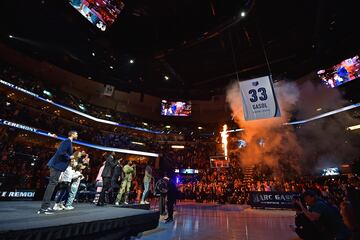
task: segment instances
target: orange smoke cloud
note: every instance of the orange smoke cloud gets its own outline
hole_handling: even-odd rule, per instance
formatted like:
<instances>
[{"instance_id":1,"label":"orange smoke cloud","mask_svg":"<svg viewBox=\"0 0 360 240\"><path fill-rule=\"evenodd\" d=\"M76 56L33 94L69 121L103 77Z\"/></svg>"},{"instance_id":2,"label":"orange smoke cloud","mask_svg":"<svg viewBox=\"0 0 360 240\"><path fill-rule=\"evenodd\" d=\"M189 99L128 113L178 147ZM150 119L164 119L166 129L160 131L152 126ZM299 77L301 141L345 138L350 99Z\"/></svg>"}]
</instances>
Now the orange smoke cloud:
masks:
<instances>
[{"instance_id":1,"label":"orange smoke cloud","mask_svg":"<svg viewBox=\"0 0 360 240\"><path fill-rule=\"evenodd\" d=\"M299 92L296 84L283 82L275 85L275 92L281 111L281 117L249 121L245 121L243 112L242 101L239 86L237 82L230 84L227 90L227 100L232 111L232 116L239 127L246 129L243 133L242 138L247 142L247 146L239 151L241 163L243 166L264 163L274 169L277 175L282 175L280 165L291 167L294 171L299 172L298 158L300 158L302 150L297 141L296 136L292 127L284 127L283 123L288 122L291 116L291 111L294 109L299 98Z\"/></svg>"}]
</instances>

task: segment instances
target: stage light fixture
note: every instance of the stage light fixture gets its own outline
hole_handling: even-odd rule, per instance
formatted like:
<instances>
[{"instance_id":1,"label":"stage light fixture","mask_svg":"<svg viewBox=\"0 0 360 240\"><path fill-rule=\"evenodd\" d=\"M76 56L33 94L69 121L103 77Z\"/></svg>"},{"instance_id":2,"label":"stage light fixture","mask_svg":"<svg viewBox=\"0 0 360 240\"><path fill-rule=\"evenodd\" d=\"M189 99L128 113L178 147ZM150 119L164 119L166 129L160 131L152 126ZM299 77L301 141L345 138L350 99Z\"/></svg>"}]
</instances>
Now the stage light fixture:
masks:
<instances>
[{"instance_id":1,"label":"stage light fixture","mask_svg":"<svg viewBox=\"0 0 360 240\"><path fill-rule=\"evenodd\" d=\"M350 131L360 129L360 124L358 125L356 125L348 127L347 130L352 130Z\"/></svg>"},{"instance_id":2,"label":"stage light fixture","mask_svg":"<svg viewBox=\"0 0 360 240\"><path fill-rule=\"evenodd\" d=\"M135 60L131 59L129 61L130 64L134 64Z\"/></svg>"},{"instance_id":3,"label":"stage light fixture","mask_svg":"<svg viewBox=\"0 0 360 240\"><path fill-rule=\"evenodd\" d=\"M165 80L169 80L170 79L166 74L164 77Z\"/></svg>"},{"instance_id":4,"label":"stage light fixture","mask_svg":"<svg viewBox=\"0 0 360 240\"><path fill-rule=\"evenodd\" d=\"M9 38L14 38L14 36L13 35L9 35Z\"/></svg>"},{"instance_id":5,"label":"stage light fixture","mask_svg":"<svg viewBox=\"0 0 360 240\"><path fill-rule=\"evenodd\" d=\"M172 145L171 148L176 149L183 149L186 147L182 145Z\"/></svg>"},{"instance_id":6,"label":"stage light fixture","mask_svg":"<svg viewBox=\"0 0 360 240\"><path fill-rule=\"evenodd\" d=\"M111 69L115 68L113 66L109 66L110 70Z\"/></svg>"},{"instance_id":7,"label":"stage light fixture","mask_svg":"<svg viewBox=\"0 0 360 240\"><path fill-rule=\"evenodd\" d=\"M43 90L43 93L48 96L51 97L52 97L52 96L51 92L47 91L48 90Z\"/></svg>"},{"instance_id":8,"label":"stage light fixture","mask_svg":"<svg viewBox=\"0 0 360 240\"><path fill-rule=\"evenodd\" d=\"M86 111L86 109L84 105L83 104L79 104L79 108L84 111Z\"/></svg>"},{"instance_id":9,"label":"stage light fixture","mask_svg":"<svg viewBox=\"0 0 360 240\"><path fill-rule=\"evenodd\" d=\"M246 14L243 10L241 13L241 17L245 17L246 15Z\"/></svg>"}]
</instances>

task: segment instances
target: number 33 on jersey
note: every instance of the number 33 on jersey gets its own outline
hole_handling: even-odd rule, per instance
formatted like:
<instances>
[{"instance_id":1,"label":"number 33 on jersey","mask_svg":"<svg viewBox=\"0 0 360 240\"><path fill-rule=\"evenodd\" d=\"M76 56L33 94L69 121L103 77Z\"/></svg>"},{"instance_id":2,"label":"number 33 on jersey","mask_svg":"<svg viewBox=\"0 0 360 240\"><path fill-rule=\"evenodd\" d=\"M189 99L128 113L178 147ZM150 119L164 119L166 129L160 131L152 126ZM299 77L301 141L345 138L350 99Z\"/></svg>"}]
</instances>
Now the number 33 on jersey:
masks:
<instances>
[{"instance_id":1,"label":"number 33 on jersey","mask_svg":"<svg viewBox=\"0 0 360 240\"><path fill-rule=\"evenodd\" d=\"M280 111L273 88L271 80L269 76L264 76L266 77L262 77L240 82L239 81L240 91L242 96L244 115L245 120L252 120L268 118L279 117L280 115Z\"/></svg>"}]
</instances>

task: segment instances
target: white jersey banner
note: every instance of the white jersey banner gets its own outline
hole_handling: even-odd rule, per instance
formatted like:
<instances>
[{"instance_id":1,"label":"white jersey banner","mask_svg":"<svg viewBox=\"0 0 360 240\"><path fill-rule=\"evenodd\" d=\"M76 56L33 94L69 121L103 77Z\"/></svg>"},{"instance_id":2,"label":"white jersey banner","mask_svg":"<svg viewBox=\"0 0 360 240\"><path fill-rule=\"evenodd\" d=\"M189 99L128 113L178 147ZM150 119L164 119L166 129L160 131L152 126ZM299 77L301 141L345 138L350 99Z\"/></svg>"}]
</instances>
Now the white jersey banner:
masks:
<instances>
[{"instance_id":1,"label":"white jersey banner","mask_svg":"<svg viewBox=\"0 0 360 240\"><path fill-rule=\"evenodd\" d=\"M115 89L115 87L111 85L106 85L104 88L104 90L103 95L108 96L112 96Z\"/></svg>"},{"instance_id":2,"label":"white jersey banner","mask_svg":"<svg viewBox=\"0 0 360 240\"><path fill-rule=\"evenodd\" d=\"M268 118L279 117L280 115L280 111L273 88L272 82L269 76L265 76L263 77L257 78L245 81L239 82L240 89L242 97L243 104L243 108L245 120L252 120Z\"/></svg>"}]
</instances>

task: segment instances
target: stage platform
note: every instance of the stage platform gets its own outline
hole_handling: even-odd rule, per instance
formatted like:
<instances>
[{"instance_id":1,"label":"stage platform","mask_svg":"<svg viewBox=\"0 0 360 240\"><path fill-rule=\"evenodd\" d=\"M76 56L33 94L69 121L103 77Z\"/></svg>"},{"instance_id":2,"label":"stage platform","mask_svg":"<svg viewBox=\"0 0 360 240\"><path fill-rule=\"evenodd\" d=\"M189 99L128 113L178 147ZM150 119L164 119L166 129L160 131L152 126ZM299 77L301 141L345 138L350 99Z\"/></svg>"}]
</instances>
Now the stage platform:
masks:
<instances>
[{"instance_id":1,"label":"stage platform","mask_svg":"<svg viewBox=\"0 0 360 240\"><path fill-rule=\"evenodd\" d=\"M74 205L75 209L70 211L59 211L52 215L38 215L37 212L41 202L23 201L16 201L6 202L0 202L0 240L8 240L17 239L21 240L34 239L45 240L68 239L85 239L89 240L96 239L104 240L119 239L128 239L132 236L136 236L142 232L157 228L159 221L159 212L155 211L139 209L116 207L109 205L98 207L89 203L81 203Z\"/></svg>"}]
</instances>

